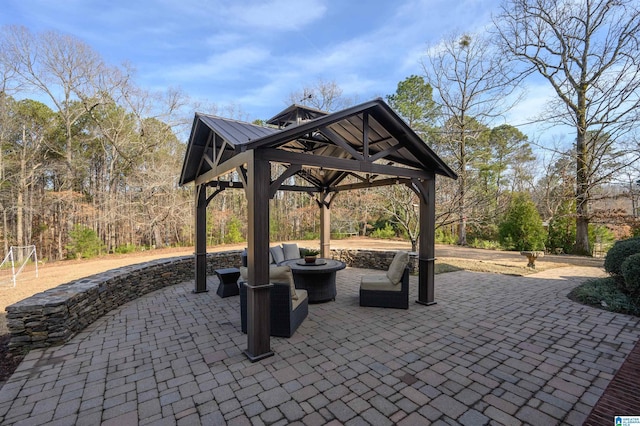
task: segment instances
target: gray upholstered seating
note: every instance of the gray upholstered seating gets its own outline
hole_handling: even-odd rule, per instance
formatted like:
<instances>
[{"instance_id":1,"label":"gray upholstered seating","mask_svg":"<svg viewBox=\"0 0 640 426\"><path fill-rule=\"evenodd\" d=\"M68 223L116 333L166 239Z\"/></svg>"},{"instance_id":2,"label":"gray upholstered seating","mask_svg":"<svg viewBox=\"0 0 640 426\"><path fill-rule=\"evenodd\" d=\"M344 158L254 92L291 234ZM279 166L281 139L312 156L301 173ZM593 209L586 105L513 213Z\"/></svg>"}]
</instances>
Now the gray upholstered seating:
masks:
<instances>
[{"instance_id":1,"label":"gray upholstered seating","mask_svg":"<svg viewBox=\"0 0 640 426\"><path fill-rule=\"evenodd\" d=\"M360 306L381 307L408 309L409 273L408 262L409 264L409 256L407 251L399 251L394 257L386 273L382 273L373 275L366 275L361 278L360 293L359 291Z\"/></svg>"},{"instance_id":2,"label":"gray upholstered seating","mask_svg":"<svg viewBox=\"0 0 640 426\"><path fill-rule=\"evenodd\" d=\"M293 278L290 267L286 266L279 266L271 265L270 270L270 281L273 285L270 292L270 315L271 319L270 326L272 336L283 337L291 337L299 326L308 315L308 295L306 290L295 289ZM240 268L241 276L239 283L240 287L241 328L243 333L247 333L247 290L246 286L247 276L247 267Z\"/></svg>"},{"instance_id":3,"label":"gray upholstered seating","mask_svg":"<svg viewBox=\"0 0 640 426\"><path fill-rule=\"evenodd\" d=\"M296 243L283 243L282 245L270 247L269 251L270 253L270 263L278 264L286 260L297 259L301 259L300 249Z\"/></svg>"}]
</instances>

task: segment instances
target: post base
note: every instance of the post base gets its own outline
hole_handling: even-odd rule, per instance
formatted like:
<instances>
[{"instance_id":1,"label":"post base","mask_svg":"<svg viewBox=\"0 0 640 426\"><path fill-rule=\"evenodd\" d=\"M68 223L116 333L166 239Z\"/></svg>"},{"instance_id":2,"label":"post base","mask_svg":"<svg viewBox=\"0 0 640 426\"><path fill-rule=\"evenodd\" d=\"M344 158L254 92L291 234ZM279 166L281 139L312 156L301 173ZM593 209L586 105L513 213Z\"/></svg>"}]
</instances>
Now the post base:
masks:
<instances>
[{"instance_id":1,"label":"post base","mask_svg":"<svg viewBox=\"0 0 640 426\"><path fill-rule=\"evenodd\" d=\"M430 302L425 302L418 300L416 300L416 303L419 304L426 306L429 306L437 304L438 303L434 301Z\"/></svg>"},{"instance_id":2,"label":"post base","mask_svg":"<svg viewBox=\"0 0 640 426\"><path fill-rule=\"evenodd\" d=\"M243 352L248 359L252 362L256 362L274 355L274 352L272 351L267 352L262 354L256 355L255 356L249 353L248 350L246 350Z\"/></svg>"}]
</instances>

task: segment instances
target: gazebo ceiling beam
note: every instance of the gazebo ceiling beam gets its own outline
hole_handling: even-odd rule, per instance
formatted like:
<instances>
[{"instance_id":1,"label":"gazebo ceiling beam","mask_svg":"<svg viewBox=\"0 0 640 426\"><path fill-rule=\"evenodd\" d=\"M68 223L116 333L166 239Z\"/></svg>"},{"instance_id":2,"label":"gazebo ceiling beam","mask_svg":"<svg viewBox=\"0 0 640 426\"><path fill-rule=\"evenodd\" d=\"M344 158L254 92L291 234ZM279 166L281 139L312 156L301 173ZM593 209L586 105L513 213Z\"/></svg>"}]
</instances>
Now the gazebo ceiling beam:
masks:
<instances>
[{"instance_id":1,"label":"gazebo ceiling beam","mask_svg":"<svg viewBox=\"0 0 640 426\"><path fill-rule=\"evenodd\" d=\"M310 194L317 193L317 192L321 192L324 190L320 187L304 186L298 185L281 185L279 189L283 191L300 192L306 192Z\"/></svg>"},{"instance_id":2,"label":"gazebo ceiling beam","mask_svg":"<svg viewBox=\"0 0 640 426\"><path fill-rule=\"evenodd\" d=\"M389 186L399 184L403 184L407 185L411 184L412 180L407 178L387 178L383 179L375 180L369 182L365 181L357 183L333 186L328 189L332 192L338 192L361 189L384 186Z\"/></svg>"},{"instance_id":3,"label":"gazebo ceiling beam","mask_svg":"<svg viewBox=\"0 0 640 426\"><path fill-rule=\"evenodd\" d=\"M286 169L278 178L271 182L269 190L269 199L273 198L273 197L284 181L298 172L302 169L302 166L298 164L290 164Z\"/></svg>"},{"instance_id":4,"label":"gazebo ceiling beam","mask_svg":"<svg viewBox=\"0 0 640 426\"><path fill-rule=\"evenodd\" d=\"M227 189L242 189L246 186L241 182L233 181L219 181L215 180L207 183L206 186L214 188Z\"/></svg>"},{"instance_id":5,"label":"gazebo ceiling beam","mask_svg":"<svg viewBox=\"0 0 640 426\"><path fill-rule=\"evenodd\" d=\"M365 111L363 114L363 126L362 130L363 134L362 140L363 148L363 155L365 160L370 161L370 149L369 142L370 144L369 135L369 113Z\"/></svg>"},{"instance_id":6,"label":"gazebo ceiling beam","mask_svg":"<svg viewBox=\"0 0 640 426\"><path fill-rule=\"evenodd\" d=\"M202 148L202 152L199 163L197 169L196 175L200 175L200 171L202 170L204 163L208 163L212 169L214 166L212 161L208 154L207 150L210 148L215 137L215 133L213 131L209 131L206 143Z\"/></svg>"},{"instance_id":7,"label":"gazebo ceiling beam","mask_svg":"<svg viewBox=\"0 0 640 426\"><path fill-rule=\"evenodd\" d=\"M276 162L282 163L297 164L315 167L322 167L328 169L333 169L343 171L350 171L359 173L364 172L403 177L428 178L434 174L427 171L373 163L364 161L359 161L351 159L345 159L330 157L324 157L274 149L263 149L262 151L265 159Z\"/></svg>"},{"instance_id":8,"label":"gazebo ceiling beam","mask_svg":"<svg viewBox=\"0 0 640 426\"><path fill-rule=\"evenodd\" d=\"M243 164L236 167L236 171L244 187L246 187L248 178L247 175L247 169L244 164Z\"/></svg>"},{"instance_id":9,"label":"gazebo ceiling beam","mask_svg":"<svg viewBox=\"0 0 640 426\"><path fill-rule=\"evenodd\" d=\"M371 156L370 159L371 161L375 161L379 159L383 158L397 151L402 148L401 144L400 143L396 143L396 144Z\"/></svg>"},{"instance_id":10,"label":"gazebo ceiling beam","mask_svg":"<svg viewBox=\"0 0 640 426\"><path fill-rule=\"evenodd\" d=\"M325 137L338 146L342 148L350 154L357 160L364 160L364 156L350 145L338 134L328 127L324 127L319 130Z\"/></svg>"},{"instance_id":11,"label":"gazebo ceiling beam","mask_svg":"<svg viewBox=\"0 0 640 426\"><path fill-rule=\"evenodd\" d=\"M219 176L223 174L233 170L247 162L251 155L251 152L246 152L237 154L226 161L222 163L218 164L210 170L196 177L195 182L196 185L200 185L205 184L215 179Z\"/></svg>"},{"instance_id":12,"label":"gazebo ceiling beam","mask_svg":"<svg viewBox=\"0 0 640 426\"><path fill-rule=\"evenodd\" d=\"M220 163L222 156L224 153L225 149L228 144L225 140L218 135L216 133L215 143L214 141L213 147L214 151L215 163L217 165ZM218 149L218 142L220 147ZM216 152L216 148L217 150L219 152Z\"/></svg>"}]
</instances>

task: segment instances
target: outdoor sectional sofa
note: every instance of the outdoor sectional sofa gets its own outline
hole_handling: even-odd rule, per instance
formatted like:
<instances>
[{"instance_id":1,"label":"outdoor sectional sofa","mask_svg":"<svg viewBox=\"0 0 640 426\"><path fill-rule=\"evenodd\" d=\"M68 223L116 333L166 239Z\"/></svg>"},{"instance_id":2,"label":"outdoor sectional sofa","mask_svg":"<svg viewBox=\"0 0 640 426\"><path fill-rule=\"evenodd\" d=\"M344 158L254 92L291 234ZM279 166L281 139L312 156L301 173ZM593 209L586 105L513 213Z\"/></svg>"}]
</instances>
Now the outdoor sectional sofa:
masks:
<instances>
[{"instance_id":1,"label":"outdoor sectional sofa","mask_svg":"<svg viewBox=\"0 0 640 426\"><path fill-rule=\"evenodd\" d=\"M282 245L270 247L269 252L269 260L270 264L277 264L285 260L296 259L300 259L302 258L300 249L296 243L283 243ZM242 253L242 266L247 266L247 249L244 249Z\"/></svg>"}]
</instances>

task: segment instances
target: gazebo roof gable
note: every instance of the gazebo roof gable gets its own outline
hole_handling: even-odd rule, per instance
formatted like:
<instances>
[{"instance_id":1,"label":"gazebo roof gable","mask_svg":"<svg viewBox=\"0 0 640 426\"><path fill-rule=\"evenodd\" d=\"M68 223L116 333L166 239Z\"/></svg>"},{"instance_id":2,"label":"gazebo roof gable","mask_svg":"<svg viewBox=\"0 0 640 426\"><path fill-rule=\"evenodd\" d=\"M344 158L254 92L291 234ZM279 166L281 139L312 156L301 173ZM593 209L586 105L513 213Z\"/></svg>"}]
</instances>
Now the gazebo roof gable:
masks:
<instances>
[{"instance_id":1,"label":"gazebo roof gable","mask_svg":"<svg viewBox=\"0 0 640 426\"><path fill-rule=\"evenodd\" d=\"M328 187L341 181L352 167L350 159L366 163L379 163L379 167L373 169L389 174L406 175L397 168L434 173L453 178L458 177L397 114L380 98L333 113L329 113L293 105L268 121L285 127L276 128L263 126L202 114L196 114L191 133L180 179L181 186L191 182L218 165L241 153L251 150L268 150L272 156L271 160L288 164L298 163L309 166L296 172L316 187ZM393 169L382 169L382 164L393 165ZM296 120L302 115L304 119Z\"/></svg>"}]
</instances>

